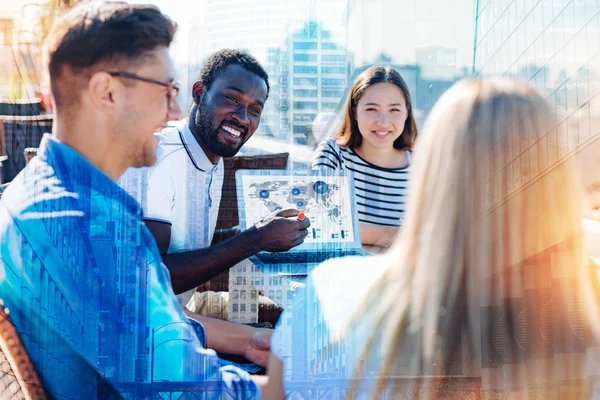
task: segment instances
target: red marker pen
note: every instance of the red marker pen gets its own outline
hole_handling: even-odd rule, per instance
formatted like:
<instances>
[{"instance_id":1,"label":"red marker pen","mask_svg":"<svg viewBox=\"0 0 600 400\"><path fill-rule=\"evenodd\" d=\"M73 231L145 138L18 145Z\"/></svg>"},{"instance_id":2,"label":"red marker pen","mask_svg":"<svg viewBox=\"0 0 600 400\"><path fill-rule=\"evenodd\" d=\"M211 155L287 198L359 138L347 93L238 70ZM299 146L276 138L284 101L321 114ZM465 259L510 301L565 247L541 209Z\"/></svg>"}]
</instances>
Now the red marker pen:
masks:
<instances>
[{"instance_id":1,"label":"red marker pen","mask_svg":"<svg viewBox=\"0 0 600 400\"><path fill-rule=\"evenodd\" d=\"M303 221L306 217L305 218L305 213L301 211L300 211L297 216L297 218L299 221Z\"/></svg>"}]
</instances>

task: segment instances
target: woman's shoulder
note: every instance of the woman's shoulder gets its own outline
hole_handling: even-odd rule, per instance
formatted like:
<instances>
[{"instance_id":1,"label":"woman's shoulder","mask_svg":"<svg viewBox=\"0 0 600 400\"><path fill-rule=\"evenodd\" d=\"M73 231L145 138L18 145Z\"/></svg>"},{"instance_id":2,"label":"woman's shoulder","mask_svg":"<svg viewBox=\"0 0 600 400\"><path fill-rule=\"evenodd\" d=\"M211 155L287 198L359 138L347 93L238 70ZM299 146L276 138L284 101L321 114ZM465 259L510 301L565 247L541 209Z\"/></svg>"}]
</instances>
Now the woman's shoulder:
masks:
<instances>
[{"instance_id":1,"label":"woman's shoulder","mask_svg":"<svg viewBox=\"0 0 600 400\"><path fill-rule=\"evenodd\" d=\"M284 386L288 391L291 376L307 372L312 368L309 360L296 360L291 364L294 344L307 348L313 348L318 345L337 344L343 347L348 333L349 324L373 283L382 276L390 262L385 255L360 257L347 257L328 260L317 267L311 272L304 287L297 292L294 300L295 306L285 311L278 324L271 340L271 349L278 358L284 362L288 371L284 376ZM345 378L343 371L338 371L333 374L338 378ZM316 331L312 331L315 326L321 327ZM348 366L354 362L350 359Z\"/></svg>"},{"instance_id":2,"label":"woman's shoulder","mask_svg":"<svg viewBox=\"0 0 600 400\"><path fill-rule=\"evenodd\" d=\"M387 255L377 255L364 257L347 257L328 260L312 271L308 281L308 285L319 300L325 318L333 330L343 327L351 316L353 311L357 309L371 287L383 274L391 263Z\"/></svg>"},{"instance_id":3,"label":"woman's shoulder","mask_svg":"<svg viewBox=\"0 0 600 400\"><path fill-rule=\"evenodd\" d=\"M318 168L325 167L334 170L344 169L344 154L347 150L342 146L341 146L333 139L328 139L319 143L316 149L313 162L313 168Z\"/></svg>"},{"instance_id":4,"label":"woman's shoulder","mask_svg":"<svg viewBox=\"0 0 600 400\"><path fill-rule=\"evenodd\" d=\"M334 150L339 153L340 150L345 150L349 149L345 146L339 144L335 139L331 138L321 141L317 147L317 150L321 150L325 149Z\"/></svg>"},{"instance_id":5,"label":"woman's shoulder","mask_svg":"<svg viewBox=\"0 0 600 400\"><path fill-rule=\"evenodd\" d=\"M345 275L342 283L356 282L365 279L369 280L374 279L384 272L388 263L388 256L384 254L369 256L357 256L336 258L327 260L313 270L310 275L315 284L324 284L333 281L338 281L341 273Z\"/></svg>"}]
</instances>

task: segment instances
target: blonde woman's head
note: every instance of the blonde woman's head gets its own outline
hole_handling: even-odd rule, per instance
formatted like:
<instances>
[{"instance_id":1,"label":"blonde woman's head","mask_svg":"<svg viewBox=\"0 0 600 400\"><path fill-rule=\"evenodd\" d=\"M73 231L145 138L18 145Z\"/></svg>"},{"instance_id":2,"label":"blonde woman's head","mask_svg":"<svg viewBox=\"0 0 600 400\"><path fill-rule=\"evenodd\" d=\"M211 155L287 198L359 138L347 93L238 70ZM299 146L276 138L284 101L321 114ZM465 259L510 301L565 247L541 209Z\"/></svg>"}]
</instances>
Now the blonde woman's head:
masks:
<instances>
[{"instance_id":1,"label":"blonde woman's head","mask_svg":"<svg viewBox=\"0 0 600 400\"><path fill-rule=\"evenodd\" d=\"M368 353L378 342L389 356L379 371L381 376L387 376L404 361L399 357L409 336L417 336L419 365L417 374L446 374L459 362L454 351L466 342L473 359L481 361L480 346L482 305L500 305L506 298L522 295L525 285L533 279L524 275L523 262L555 245L570 241L570 250L565 253L558 274L581 278L584 269L579 237L581 222L578 184L569 162L553 165L548 162L545 153L552 142L548 137L556 129L550 108L541 96L527 84L510 78L466 79L456 84L442 96L432 110L416 144L405 223L400 235L390 252L393 263L370 293L366 309L373 313L380 330L369 340Z\"/></svg>"}]
</instances>

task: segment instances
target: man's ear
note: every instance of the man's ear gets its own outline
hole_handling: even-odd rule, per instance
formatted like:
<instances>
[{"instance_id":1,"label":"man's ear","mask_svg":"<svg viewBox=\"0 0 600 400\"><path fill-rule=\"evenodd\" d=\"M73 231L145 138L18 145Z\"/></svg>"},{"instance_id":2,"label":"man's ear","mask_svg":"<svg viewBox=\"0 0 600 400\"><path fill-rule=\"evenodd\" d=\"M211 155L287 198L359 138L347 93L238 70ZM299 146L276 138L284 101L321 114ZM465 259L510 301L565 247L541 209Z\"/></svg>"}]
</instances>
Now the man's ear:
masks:
<instances>
[{"instance_id":1,"label":"man's ear","mask_svg":"<svg viewBox=\"0 0 600 400\"><path fill-rule=\"evenodd\" d=\"M199 104L201 96L205 93L205 87L203 83L199 81L196 81L193 86L192 93L193 100L195 104Z\"/></svg>"},{"instance_id":2,"label":"man's ear","mask_svg":"<svg viewBox=\"0 0 600 400\"><path fill-rule=\"evenodd\" d=\"M97 72L92 75L88 82L88 93L93 103L98 107L108 111L112 111L116 108L115 97L115 81L107 72Z\"/></svg>"}]
</instances>

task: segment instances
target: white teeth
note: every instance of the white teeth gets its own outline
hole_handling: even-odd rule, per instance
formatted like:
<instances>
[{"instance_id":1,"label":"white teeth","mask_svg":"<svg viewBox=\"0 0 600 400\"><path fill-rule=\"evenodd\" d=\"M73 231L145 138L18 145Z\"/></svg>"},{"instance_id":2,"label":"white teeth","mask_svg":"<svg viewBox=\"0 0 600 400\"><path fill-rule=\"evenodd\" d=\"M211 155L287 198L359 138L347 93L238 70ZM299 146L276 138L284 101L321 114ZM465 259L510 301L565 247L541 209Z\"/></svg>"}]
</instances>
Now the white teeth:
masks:
<instances>
[{"instance_id":1,"label":"white teeth","mask_svg":"<svg viewBox=\"0 0 600 400\"><path fill-rule=\"evenodd\" d=\"M241 132L229 127L225 126L223 126L223 129L229 133L236 137L240 137L241 133Z\"/></svg>"},{"instance_id":2,"label":"white teeth","mask_svg":"<svg viewBox=\"0 0 600 400\"><path fill-rule=\"evenodd\" d=\"M388 131L375 131L376 134L380 136L384 136L387 135Z\"/></svg>"}]
</instances>

